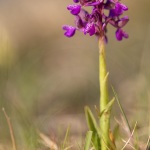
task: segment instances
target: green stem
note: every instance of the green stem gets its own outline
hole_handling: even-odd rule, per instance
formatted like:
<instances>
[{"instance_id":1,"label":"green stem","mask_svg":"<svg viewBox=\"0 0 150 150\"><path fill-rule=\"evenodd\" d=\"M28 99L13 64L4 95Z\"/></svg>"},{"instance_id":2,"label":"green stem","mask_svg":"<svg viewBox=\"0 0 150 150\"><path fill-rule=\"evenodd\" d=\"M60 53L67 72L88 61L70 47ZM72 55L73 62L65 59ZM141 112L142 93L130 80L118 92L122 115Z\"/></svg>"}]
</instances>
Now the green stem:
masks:
<instances>
[{"instance_id":1,"label":"green stem","mask_svg":"<svg viewBox=\"0 0 150 150\"><path fill-rule=\"evenodd\" d=\"M108 73L106 69L105 54L105 45L103 39L100 39L99 42L99 74L100 90L100 111L102 112L106 107L109 101L108 90ZM100 121L100 127L102 132L101 145L101 150L108 150L107 146L108 147L110 147L109 144L110 139L109 138L110 121L110 112L106 112L101 116Z\"/></svg>"}]
</instances>

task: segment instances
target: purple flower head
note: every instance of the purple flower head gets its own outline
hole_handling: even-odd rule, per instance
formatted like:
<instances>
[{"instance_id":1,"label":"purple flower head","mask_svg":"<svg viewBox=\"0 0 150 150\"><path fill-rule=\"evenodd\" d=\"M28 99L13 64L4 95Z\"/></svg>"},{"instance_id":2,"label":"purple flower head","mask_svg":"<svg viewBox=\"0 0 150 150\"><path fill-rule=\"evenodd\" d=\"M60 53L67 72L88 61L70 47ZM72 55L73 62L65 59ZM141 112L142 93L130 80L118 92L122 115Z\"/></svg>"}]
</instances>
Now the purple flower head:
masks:
<instances>
[{"instance_id":1,"label":"purple flower head","mask_svg":"<svg viewBox=\"0 0 150 150\"><path fill-rule=\"evenodd\" d=\"M121 17L121 14L122 16L124 12L128 10L128 7L120 2L120 0L72 0L76 3L78 3L79 4L74 4L68 5L67 9L69 10L71 14L75 16L75 27L69 26L67 25L63 26L63 30L65 30L64 36L71 37L75 34L76 30L83 32L85 35L88 34L91 36L95 35L96 36L99 38L103 38L106 39L107 37L106 33L107 29L107 25L109 24L116 28L116 39L119 41L123 39L124 38L128 38L128 34L123 31L122 28L126 25L129 20L128 16ZM90 13L86 11L83 7L85 8L88 7L92 7L92 11ZM109 13L105 14L106 10L105 12L106 9L108 12Z\"/></svg>"}]
</instances>

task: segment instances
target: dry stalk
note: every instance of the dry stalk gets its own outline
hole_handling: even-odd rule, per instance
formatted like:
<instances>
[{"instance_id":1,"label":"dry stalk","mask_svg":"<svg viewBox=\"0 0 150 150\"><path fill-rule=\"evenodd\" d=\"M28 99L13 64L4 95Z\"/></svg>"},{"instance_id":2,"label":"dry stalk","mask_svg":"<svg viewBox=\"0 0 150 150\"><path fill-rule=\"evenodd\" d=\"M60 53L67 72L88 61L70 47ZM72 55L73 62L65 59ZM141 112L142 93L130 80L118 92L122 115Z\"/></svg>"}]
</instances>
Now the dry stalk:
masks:
<instances>
[{"instance_id":1,"label":"dry stalk","mask_svg":"<svg viewBox=\"0 0 150 150\"><path fill-rule=\"evenodd\" d=\"M8 116L5 110L5 108L2 108L2 110L6 119L8 125L11 138L13 149L13 150L17 150L16 145L14 134L13 128L9 117Z\"/></svg>"}]
</instances>

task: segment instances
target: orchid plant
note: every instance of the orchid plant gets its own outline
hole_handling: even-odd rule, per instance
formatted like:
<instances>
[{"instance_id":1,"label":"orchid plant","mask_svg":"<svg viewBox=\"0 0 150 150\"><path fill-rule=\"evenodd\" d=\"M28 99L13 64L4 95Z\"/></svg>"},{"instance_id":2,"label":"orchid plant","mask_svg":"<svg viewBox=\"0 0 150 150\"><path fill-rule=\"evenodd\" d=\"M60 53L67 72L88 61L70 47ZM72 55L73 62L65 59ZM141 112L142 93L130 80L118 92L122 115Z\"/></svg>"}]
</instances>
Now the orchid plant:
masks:
<instances>
[{"instance_id":1,"label":"orchid plant","mask_svg":"<svg viewBox=\"0 0 150 150\"><path fill-rule=\"evenodd\" d=\"M89 138L91 134L91 138L92 144L95 150L105 150L109 149L113 150L117 148L115 148L115 144L112 137L113 137L110 132L110 115L111 107L114 101L114 97L112 100L109 100L108 85L108 73L106 68L105 51L105 44L108 43L107 32L107 25L109 24L116 28L116 34L115 32L116 38L119 42L120 41L124 38L128 38L128 34L122 29L127 23L129 20L128 16L126 16L122 17L123 13L128 10L128 7L120 2L120 0L74 0L74 4L68 5L67 8L70 12L71 14L75 16L75 26L64 25L63 28L65 31L64 35L70 38L70 37L74 36L77 30L83 32L85 35L88 34L91 36L95 35L96 36L98 40L99 50L99 73L100 95L100 105L99 110L97 107L99 120L99 126L97 123L89 107L85 107L85 112L87 121L89 128L90 132L89 134L88 132ZM87 7L91 7L93 9L90 13L84 9ZM88 150L87 146L85 146L85 150ZM106 15L105 13L107 9L108 13Z\"/></svg>"}]
</instances>

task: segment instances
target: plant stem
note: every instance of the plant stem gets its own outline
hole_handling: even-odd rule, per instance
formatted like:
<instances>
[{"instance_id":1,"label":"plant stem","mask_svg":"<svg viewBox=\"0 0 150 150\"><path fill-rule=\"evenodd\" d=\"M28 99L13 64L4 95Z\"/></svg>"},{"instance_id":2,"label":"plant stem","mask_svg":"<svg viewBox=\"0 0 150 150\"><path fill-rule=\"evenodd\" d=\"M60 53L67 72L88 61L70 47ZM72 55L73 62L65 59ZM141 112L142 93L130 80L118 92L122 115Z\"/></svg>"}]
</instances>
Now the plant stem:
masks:
<instances>
[{"instance_id":1,"label":"plant stem","mask_svg":"<svg viewBox=\"0 0 150 150\"><path fill-rule=\"evenodd\" d=\"M106 107L109 101L108 90L108 73L106 69L105 52L105 46L104 41L103 39L99 39L99 75L100 91L100 111L102 112ZM110 147L109 144L110 139L109 138L110 121L110 111L106 111L108 112L104 112L104 113L100 118L100 128L102 132L101 145L101 150L108 150L107 146L108 147Z\"/></svg>"},{"instance_id":2,"label":"plant stem","mask_svg":"<svg viewBox=\"0 0 150 150\"><path fill-rule=\"evenodd\" d=\"M4 108L2 108L2 110L5 116L6 120L8 124L9 129L12 142L13 150L17 150L15 139L12 125L10 119L7 114Z\"/></svg>"}]
</instances>

